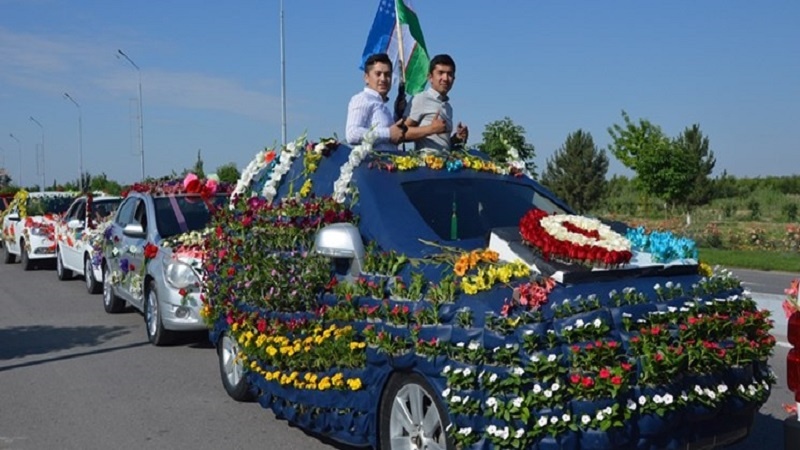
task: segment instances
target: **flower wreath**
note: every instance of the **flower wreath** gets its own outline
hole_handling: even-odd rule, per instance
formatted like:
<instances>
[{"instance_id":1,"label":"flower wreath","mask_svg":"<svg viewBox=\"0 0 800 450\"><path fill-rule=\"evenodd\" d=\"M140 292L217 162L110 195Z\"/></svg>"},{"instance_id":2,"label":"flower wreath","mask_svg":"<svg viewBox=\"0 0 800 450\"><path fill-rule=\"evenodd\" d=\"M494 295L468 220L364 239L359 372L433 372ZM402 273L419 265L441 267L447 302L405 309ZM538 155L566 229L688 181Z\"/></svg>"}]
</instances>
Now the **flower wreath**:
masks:
<instances>
[{"instance_id":1,"label":"flower wreath","mask_svg":"<svg viewBox=\"0 0 800 450\"><path fill-rule=\"evenodd\" d=\"M631 245L630 241L596 219L592 219L580 216L561 214L548 215L544 210L534 209L527 213L520 221L520 233L525 241L540 251L546 260L552 258L593 266L613 267L627 263L632 258Z\"/></svg>"},{"instance_id":2,"label":"flower wreath","mask_svg":"<svg viewBox=\"0 0 800 450\"><path fill-rule=\"evenodd\" d=\"M124 199L131 191L154 195L196 194L207 200L212 197L218 192L231 192L231 186L226 183L221 183L215 175L208 176L208 179L202 180L193 173L188 173L185 177L183 181L175 180L159 180L152 182L135 183L121 194Z\"/></svg>"}]
</instances>

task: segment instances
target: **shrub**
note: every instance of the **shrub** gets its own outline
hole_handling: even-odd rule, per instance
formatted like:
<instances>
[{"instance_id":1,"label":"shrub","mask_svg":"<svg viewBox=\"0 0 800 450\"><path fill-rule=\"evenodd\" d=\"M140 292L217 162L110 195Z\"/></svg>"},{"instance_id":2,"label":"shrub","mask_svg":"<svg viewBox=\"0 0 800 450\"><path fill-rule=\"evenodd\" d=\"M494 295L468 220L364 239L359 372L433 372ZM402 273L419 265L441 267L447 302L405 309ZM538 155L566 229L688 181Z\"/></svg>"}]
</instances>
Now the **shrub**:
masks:
<instances>
[{"instance_id":1,"label":"shrub","mask_svg":"<svg viewBox=\"0 0 800 450\"><path fill-rule=\"evenodd\" d=\"M788 203L783 205L783 212L789 222L794 222L797 220L798 208L797 203Z\"/></svg>"},{"instance_id":2,"label":"shrub","mask_svg":"<svg viewBox=\"0 0 800 450\"><path fill-rule=\"evenodd\" d=\"M734 214L736 208L733 202L725 202L722 206L723 212L723 216L726 218L732 218Z\"/></svg>"},{"instance_id":3,"label":"shrub","mask_svg":"<svg viewBox=\"0 0 800 450\"><path fill-rule=\"evenodd\" d=\"M750 216L751 220L757 220L760 218L761 214L761 207L760 203L756 200L751 200L748 204L748 208L750 211Z\"/></svg>"}]
</instances>

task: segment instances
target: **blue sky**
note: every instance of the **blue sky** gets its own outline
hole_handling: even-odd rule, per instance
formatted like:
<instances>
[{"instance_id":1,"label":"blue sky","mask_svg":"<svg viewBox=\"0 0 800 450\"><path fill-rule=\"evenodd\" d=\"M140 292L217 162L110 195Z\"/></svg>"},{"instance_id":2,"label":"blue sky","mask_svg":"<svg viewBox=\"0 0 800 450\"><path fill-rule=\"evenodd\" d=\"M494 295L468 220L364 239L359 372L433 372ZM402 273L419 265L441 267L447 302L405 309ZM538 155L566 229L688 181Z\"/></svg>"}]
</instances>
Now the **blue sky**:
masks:
<instances>
[{"instance_id":1,"label":"blue sky","mask_svg":"<svg viewBox=\"0 0 800 450\"><path fill-rule=\"evenodd\" d=\"M715 176L724 170L739 177L797 174L800 167L800 142L793 134L800 124L800 2L720 0L624 1L557 1L506 0L501 2L414 0L430 53L450 53L457 62L457 81L450 95L456 119L470 126L471 142L478 143L486 124L507 116L526 129L526 139L535 146L539 173L570 132L582 129L591 133L600 149L609 145L608 126L620 122L623 109L634 119L647 118L673 137L695 122L709 138L717 159ZM259 149L281 142L281 96L279 0L192 1L0 0L0 157L15 182L19 180L19 144L8 136L12 132L22 144L22 184L39 182L35 152L43 133L31 116L44 126L46 183L78 178L78 109L62 95L67 91L82 107L84 169L129 184L141 176L136 124L137 72L126 60L115 57L120 48L141 68L144 114L144 149L147 176L162 176L192 165L200 149L207 173L230 161L242 169ZM379 0L285 0L287 131L290 141L306 131L312 140L344 132L347 101L364 85L358 64ZM611 155L611 173L631 174Z\"/></svg>"}]
</instances>

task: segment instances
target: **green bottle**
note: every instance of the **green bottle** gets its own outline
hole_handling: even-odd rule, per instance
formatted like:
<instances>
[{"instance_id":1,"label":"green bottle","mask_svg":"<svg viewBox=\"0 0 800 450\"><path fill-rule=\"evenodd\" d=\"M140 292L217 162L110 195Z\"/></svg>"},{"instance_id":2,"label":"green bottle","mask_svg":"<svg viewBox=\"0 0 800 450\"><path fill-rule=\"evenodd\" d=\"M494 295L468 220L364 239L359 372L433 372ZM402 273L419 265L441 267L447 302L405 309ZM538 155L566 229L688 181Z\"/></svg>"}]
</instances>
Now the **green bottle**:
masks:
<instances>
[{"instance_id":1,"label":"green bottle","mask_svg":"<svg viewBox=\"0 0 800 450\"><path fill-rule=\"evenodd\" d=\"M450 240L457 240L458 236L458 221L456 211L456 204L455 199L452 204L451 224L450 229Z\"/></svg>"}]
</instances>

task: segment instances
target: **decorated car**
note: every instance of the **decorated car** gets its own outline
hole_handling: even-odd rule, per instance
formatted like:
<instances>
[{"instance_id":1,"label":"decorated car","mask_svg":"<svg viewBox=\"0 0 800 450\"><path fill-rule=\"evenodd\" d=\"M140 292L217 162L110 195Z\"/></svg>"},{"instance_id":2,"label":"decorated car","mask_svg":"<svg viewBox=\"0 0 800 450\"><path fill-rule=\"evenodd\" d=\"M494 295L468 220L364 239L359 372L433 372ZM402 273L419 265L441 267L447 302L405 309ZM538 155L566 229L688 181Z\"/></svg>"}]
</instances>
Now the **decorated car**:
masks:
<instances>
[{"instance_id":1,"label":"decorated car","mask_svg":"<svg viewBox=\"0 0 800 450\"><path fill-rule=\"evenodd\" d=\"M59 280L67 280L76 275L84 277L87 289L90 294L99 294L102 290L102 273L101 266L103 237L105 230L110 224L111 217L121 202L121 197L109 196L99 193L84 195L76 199L55 227L56 247L56 273Z\"/></svg>"},{"instance_id":2,"label":"decorated car","mask_svg":"<svg viewBox=\"0 0 800 450\"><path fill-rule=\"evenodd\" d=\"M32 270L37 263L54 262L56 254L55 227L61 216L68 208L77 194L69 192L29 192L22 190L15 195L14 199L2 215L2 229L4 245L4 263L11 264L19 257L24 270Z\"/></svg>"},{"instance_id":3,"label":"decorated car","mask_svg":"<svg viewBox=\"0 0 800 450\"><path fill-rule=\"evenodd\" d=\"M514 148L499 162L471 150L441 154L373 152L370 141L351 149L331 139L305 146L302 139L283 148L262 150L243 172L229 206L214 217L214 233L208 237L203 315L217 349L223 387L234 400L254 399L280 417L307 430L345 443L383 449L526 448L598 449L619 448L714 448L746 438L757 410L768 397L775 378L766 363L774 345L768 312L761 311L730 272L698 263L694 242L668 233L628 227L574 214L570 207L525 174Z\"/></svg>"},{"instance_id":4,"label":"decorated car","mask_svg":"<svg viewBox=\"0 0 800 450\"><path fill-rule=\"evenodd\" d=\"M121 312L127 303L143 313L148 338L153 345L167 344L177 332L205 329L200 312L202 304L199 298L201 287L204 237L213 211L227 203L228 192L213 179L201 180L190 173L183 181L168 181L135 185L129 190L103 235L102 273L104 309L109 313Z\"/></svg>"}]
</instances>

